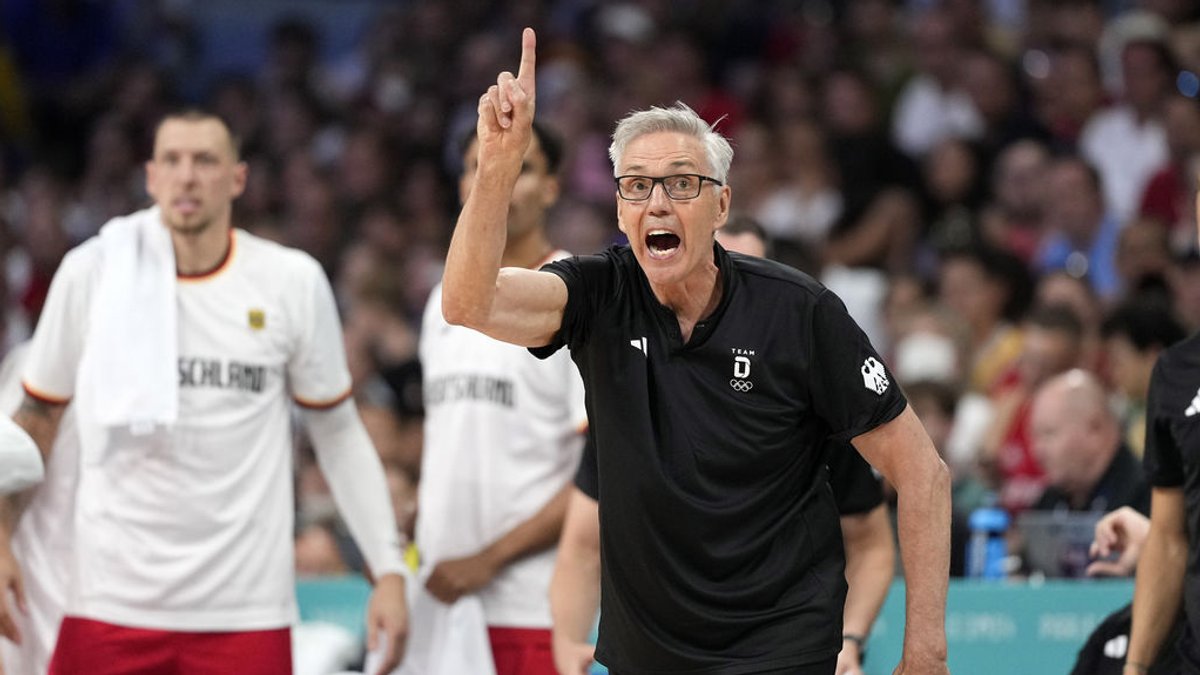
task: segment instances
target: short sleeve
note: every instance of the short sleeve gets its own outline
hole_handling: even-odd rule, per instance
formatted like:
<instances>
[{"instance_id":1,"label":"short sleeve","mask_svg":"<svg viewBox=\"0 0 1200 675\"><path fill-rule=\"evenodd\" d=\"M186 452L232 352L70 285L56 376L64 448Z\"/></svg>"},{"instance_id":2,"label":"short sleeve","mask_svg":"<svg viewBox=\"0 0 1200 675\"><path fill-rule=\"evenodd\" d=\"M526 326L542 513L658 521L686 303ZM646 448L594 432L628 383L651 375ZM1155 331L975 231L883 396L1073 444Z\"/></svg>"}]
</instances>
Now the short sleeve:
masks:
<instances>
[{"instance_id":1,"label":"short sleeve","mask_svg":"<svg viewBox=\"0 0 1200 675\"><path fill-rule=\"evenodd\" d=\"M83 350L89 312L92 282L98 251L90 242L69 253L64 259L53 279L29 348L22 381L27 393L36 398L53 403L65 403L74 396L77 373Z\"/></svg>"},{"instance_id":2,"label":"short sleeve","mask_svg":"<svg viewBox=\"0 0 1200 675\"><path fill-rule=\"evenodd\" d=\"M289 386L293 397L303 407L317 409L332 407L346 399L350 394L351 379L347 364L341 326L332 291L323 271L315 261L305 255L303 260L305 265L299 268L298 281L288 292L298 293L298 332L295 349L288 363Z\"/></svg>"},{"instance_id":3,"label":"short sleeve","mask_svg":"<svg viewBox=\"0 0 1200 675\"><path fill-rule=\"evenodd\" d=\"M906 401L890 373L862 330L850 316L841 300L832 291L824 290L818 297L812 313L811 334L811 390L814 411L830 426L832 440L847 441L893 419L905 409Z\"/></svg>"},{"instance_id":4,"label":"short sleeve","mask_svg":"<svg viewBox=\"0 0 1200 675\"><path fill-rule=\"evenodd\" d=\"M574 482L577 488L592 499L599 501L598 470L596 448L592 432L586 433L586 439L580 463L575 476Z\"/></svg>"},{"instance_id":5,"label":"short sleeve","mask_svg":"<svg viewBox=\"0 0 1200 675\"><path fill-rule=\"evenodd\" d=\"M880 480L874 473L871 467L852 446L846 443L839 443L832 449L828 461L830 486L837 504L839 515L855 515L868 513L883 503L883 494Z\"/></svg>"},{"instance_id":6,"label":"short sleeve","mask_svg":"<svg viewBox=\"0 0 1200 675\"><path fill-rule=\"evenodd\" d=\"M1146 433L1143 462L1147 481L1154 487L1178 487L1184 484L1184 476L1181 449L1173 432L1171 416L1164 410L1163 401L1167 384L1164 377L1163 359L1160 358L1153 370L1149 387L1147 406Z\"/></svg>"},{"instance_id":7,"label":"short sleeve","mask_svg":"<svg viewBox=\"0 0 1200 675\"><path fill-rule=\"evenodd\" d=\"M613 248L597 255L569 257L554 261L542 267L542 271L553 273L561 278L567 286L568 297L560 329L550 344L529 349L534 356L544 359L565 346L573 349L586 342L591 329L591 323L607 297L611 297L612 282L616 276L617 259Z\"/></svg>"}]
</instances>

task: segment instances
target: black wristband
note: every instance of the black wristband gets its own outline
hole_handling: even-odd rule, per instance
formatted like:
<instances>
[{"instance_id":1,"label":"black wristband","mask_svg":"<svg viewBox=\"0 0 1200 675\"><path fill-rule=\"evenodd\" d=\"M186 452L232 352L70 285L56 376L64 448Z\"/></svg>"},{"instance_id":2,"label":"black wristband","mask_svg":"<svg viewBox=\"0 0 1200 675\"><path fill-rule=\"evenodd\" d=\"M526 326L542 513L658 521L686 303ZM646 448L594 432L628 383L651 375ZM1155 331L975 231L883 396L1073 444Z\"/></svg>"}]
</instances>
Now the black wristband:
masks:
<instances>
[{"instance_id":1,"label":"black wristband","mask_svg":"<svg viewBox=\"0 0 1200 675\"><path fill-rule=\"evenodd\" d=\"M865 650L866 636L849 633L845 633L843 636L843 640L853 642L856 646L861 654Z\"/></svg>"}]
</instances>

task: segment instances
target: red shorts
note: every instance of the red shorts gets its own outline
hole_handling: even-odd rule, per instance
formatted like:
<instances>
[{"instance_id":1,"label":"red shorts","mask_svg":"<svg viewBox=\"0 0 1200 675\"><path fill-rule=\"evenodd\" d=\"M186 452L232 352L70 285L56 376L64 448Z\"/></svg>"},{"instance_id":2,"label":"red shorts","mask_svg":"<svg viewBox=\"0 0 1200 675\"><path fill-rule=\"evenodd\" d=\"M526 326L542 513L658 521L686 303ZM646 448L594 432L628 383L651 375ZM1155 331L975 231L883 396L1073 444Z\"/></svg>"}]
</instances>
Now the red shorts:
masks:
<instances>
[{"instance_id":1,"label":"red shorts","mask_svg":"<svg viewBox=\"0 0 1200 675\"><path fill-rule=\"evenodd\" d=\"M230 673L242 675L291 675L292 669L290 629L231 632L188 632L131 628L83 618L65 617L62 622L49 670L50 675L223 675Z\"/></svg>"},{"instance_id":2,"label":"red shorts","mask_svg":"<svg viewBox=\"0 0 1200 675\"><path fill-rule=\"evenodd\" d=\"M504 627L489 627L488 632L497 675L557 675L553 660L551 631L547 629L535 629Z\"/></svg>"}]
</instances>

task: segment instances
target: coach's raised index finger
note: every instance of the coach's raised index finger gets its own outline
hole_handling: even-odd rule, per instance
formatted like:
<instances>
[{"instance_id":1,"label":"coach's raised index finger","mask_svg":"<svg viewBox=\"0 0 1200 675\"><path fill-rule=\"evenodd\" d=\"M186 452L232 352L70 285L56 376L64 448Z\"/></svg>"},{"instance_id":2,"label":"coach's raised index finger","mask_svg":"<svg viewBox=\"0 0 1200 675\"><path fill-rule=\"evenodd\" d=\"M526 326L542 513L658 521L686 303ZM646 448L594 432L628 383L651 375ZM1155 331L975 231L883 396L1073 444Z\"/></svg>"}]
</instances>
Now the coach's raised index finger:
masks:
<instances>
[{"instance_id":1,"label":"coach's raised index finger","mask_svg":"<svg viewBox=\"0 0 1200 675\"><path fill-rule=\"evenodd\" d=\"M536 35L532 28L527 27L523 30L522 41L522 51L517 78L518 83L526 94L532 95L535 90L536 40Z\"/></svg>"}]
</instances>

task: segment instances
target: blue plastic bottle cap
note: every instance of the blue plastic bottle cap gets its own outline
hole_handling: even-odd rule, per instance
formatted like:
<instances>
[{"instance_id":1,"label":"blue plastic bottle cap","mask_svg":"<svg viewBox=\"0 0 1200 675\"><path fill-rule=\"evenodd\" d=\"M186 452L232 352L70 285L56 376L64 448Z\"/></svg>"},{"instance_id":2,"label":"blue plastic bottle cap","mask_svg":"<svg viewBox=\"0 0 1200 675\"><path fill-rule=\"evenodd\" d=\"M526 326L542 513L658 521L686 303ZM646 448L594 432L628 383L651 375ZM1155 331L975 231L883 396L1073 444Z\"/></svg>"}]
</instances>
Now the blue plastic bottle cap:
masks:
<instances>
[{"instance_id":1,"label":"blue plastic bottle cap","mask_svg":"<svg viewBox=\"0 0 1200 675\"><path fill-rule=\"evenodd\" d=\"M1006 511L1000 508L988 507L983 507L972 512L969 518L969 529L976 531L980 530L987 531L1002 531L1006 530L1009 524L1009 517Z\"/></svg>"}]
</instances>

